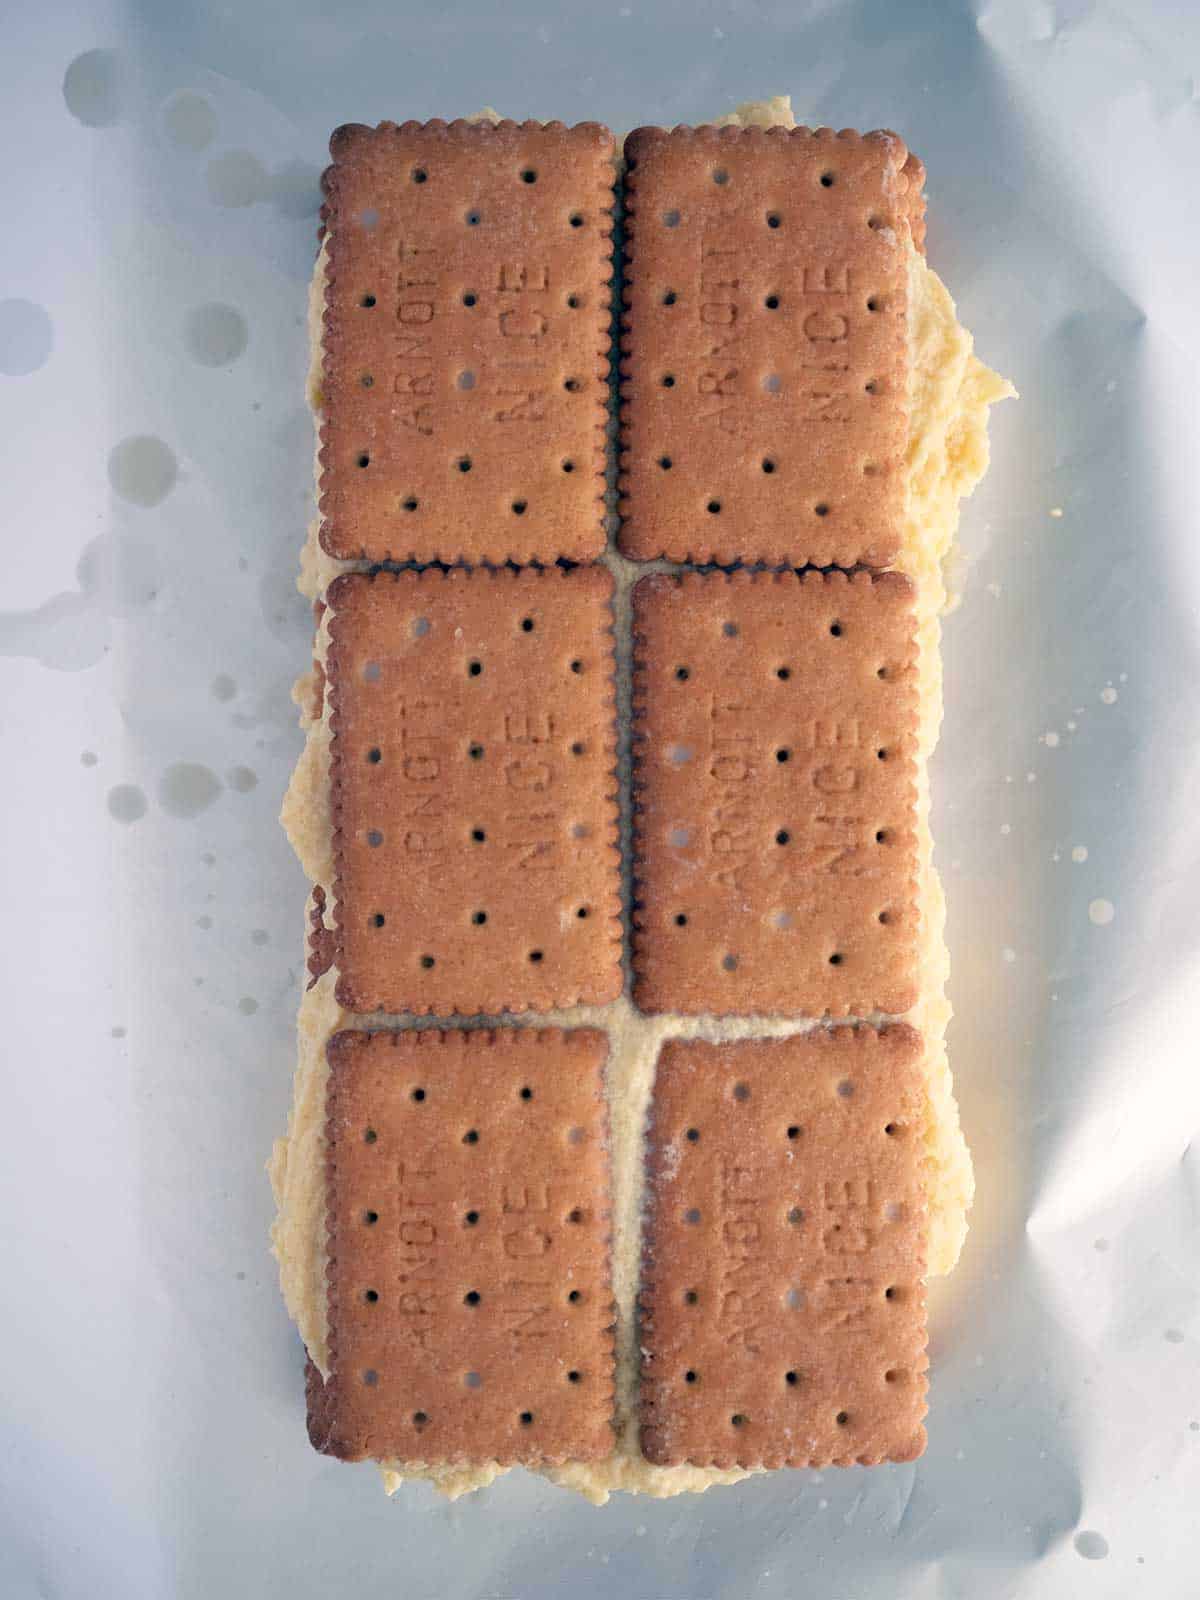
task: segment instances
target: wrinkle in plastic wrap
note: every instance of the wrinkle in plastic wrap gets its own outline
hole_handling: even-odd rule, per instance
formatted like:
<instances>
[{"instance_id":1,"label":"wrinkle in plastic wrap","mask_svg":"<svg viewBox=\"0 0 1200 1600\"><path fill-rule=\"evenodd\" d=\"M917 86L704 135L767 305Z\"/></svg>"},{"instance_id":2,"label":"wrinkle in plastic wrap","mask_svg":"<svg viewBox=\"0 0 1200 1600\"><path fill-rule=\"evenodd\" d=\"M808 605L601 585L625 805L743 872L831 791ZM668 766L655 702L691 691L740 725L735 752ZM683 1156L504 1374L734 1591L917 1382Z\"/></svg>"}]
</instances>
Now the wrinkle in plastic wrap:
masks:
<instances>
[{"instance_id":1,"label":"wrinkle in plastic wrap","mask_svg":"<svg viewBox=\"0 0 1200 1600\"><path fill-rule=\"evenodd\" d=\"M11 226L0 281L0 377L10 553L0 611L8 814L7 1098L3 1126L6 1395L2 1486L7 1578L14 1594L602 1596L1190 1596L1196 1592L1191 1525L1200 1482L1200 1320L1197 1316L1197 868L1192 793L1198 735L1194 272L1200 25L1186 5L983 4L397 5L192 6L67 2L7 19L4 76ZM260 1164L289 1107L304 881L274 820L300 742L289 692L312 638L294 567L311 497L304 310L325 137L338 121L456 114L483 105L614 126L684 120L778 91L810 122L898 128L930 169L930 262L949 285L983 358L1015 380L1024 398L992 419L993 469L962 520L958 610L945 623L946 720L933 771L935 840L950 907L952 1066L979 1187L962 1264L932 1292L930 1449L911 1467L778 1475L663 1504L620 1495L600 1511L522 1472L450 1506L418 1484L385 1501L372 1473L316 1458L303 1439L299 1351L264 1243L272 1205Z\"/></svg>"}]
</instances>

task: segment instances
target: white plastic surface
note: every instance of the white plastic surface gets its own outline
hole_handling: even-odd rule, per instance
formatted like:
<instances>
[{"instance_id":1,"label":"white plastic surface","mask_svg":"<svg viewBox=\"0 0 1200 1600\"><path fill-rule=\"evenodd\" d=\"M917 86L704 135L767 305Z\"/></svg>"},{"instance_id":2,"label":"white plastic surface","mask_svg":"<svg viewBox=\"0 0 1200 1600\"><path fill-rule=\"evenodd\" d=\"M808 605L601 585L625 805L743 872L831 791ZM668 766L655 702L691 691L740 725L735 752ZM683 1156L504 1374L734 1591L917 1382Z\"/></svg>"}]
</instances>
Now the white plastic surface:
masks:
<instances>
[{"instance_id":1,"label":"white plastic surface","mask_svg":"<svg viewBox=\"0 0 1200 1600\"><path fill-rule=\"evenodd\" d=\"M1200 886L1193 773L1200 744L1196 401L1200 23L1190 4L991 3L553 3L76 4L61 0L6 14L1 72L8 227L0 274L0 415L6 515L0 651L5 813L5 1081L0 1131L4 1391L0 1531L6 1597L307 1596L677 1600L1194 1596L1200 1468L1198 925ZM964 516L965 600L945 629L947 719L935 771L935 833L949 898L955 1074L980 1188L962 1267L933 1293L930 1450L915 1467L778 1476L664 1504L618 1497L602 1511L520 1472L451 1507L420 1485L386 1501L374 1473L314 1456L303 1437L300 1345L283 1311L265 1241L272 1202L261 1165L289 1107L304 882L274 818L300 741L288 688L305 661L312 625L293 578L311 496L303 321L326 136L335 123L500 110L610 123L693 121L769 93L790 93L804 121L897 128L929 165L930 253L985 358L1023 391L993 417L994 470Z\"/></svg>"}]
</instances>

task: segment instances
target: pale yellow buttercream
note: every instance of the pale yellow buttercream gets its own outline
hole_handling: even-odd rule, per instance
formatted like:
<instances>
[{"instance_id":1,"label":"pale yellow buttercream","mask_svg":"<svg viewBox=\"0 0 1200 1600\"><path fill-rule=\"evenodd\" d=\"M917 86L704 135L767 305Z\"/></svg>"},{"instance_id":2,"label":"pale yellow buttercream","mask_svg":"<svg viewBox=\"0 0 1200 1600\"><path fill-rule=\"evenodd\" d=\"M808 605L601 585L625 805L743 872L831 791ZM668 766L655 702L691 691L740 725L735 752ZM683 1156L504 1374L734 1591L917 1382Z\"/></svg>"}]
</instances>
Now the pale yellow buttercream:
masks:
<instances>
[{"instance_id":1,"label":"pale yellow buttercream","mask_svg":"<svg viewBox=\"0 0 1200 1600\"><path fill-rule=\"evenodd\" d=\"M951 296L915 251L910 257L910 411L907 515L898 566L915 581L922 713L918 806L923 939L921 998L908 1016L924 1037L930 1102L927 1131L929 1211L928 1265L931 1276L950 1272L961 1250L974 1187L970 1158L960 1127L945 1050L947 965L941 885L932 864L927 764L941 721L940 616L948 604L946 569L957 526L959 504L987 470L987 408L1014 390L973 356L971 336L959 325ZM546 1476L600 1504L614 1488L665 1497L740 1480L747 1472L651 1465L637 1450L636 1412L638 1362L635 1323L643 1171L642 1136L659 1046L665 1037L701 1037L712 1040L787 1035L815 1027L775 1018L644 1017L624 998L606 1007L579 1007L538 1019L548 1025L601 1027L610 1035L607 1083L613 1180L613 1283L617 1312L617 1429L613 1454L604 1460L545 1470ZM300 1009L298 1061L288 1135L277 1141L269 1167L278 1210L272 1234L285 1300L314 1362L326 1371L325 1242L322 1143L326 1074L324 1043L339 1026L404 1027L412 1024L395 1017L350 1015L334 999L334 975L327 972L305 996ZM311 719L311 678L305 677L295 691L308 738L284 803L282 821L311 881L330 884L332 845L327 777L329 738L327 714ZM394 1462L381 1467L389 1493L406 1477L425 1477L450 1498L493 1481L502 1468ZM604 558L616 581L619 705L629 707L628 614L632 584L658 564L635 566L611 551ZM335 562L321 551L314 519L302 553L300 589L315 601L346 563ZM313 350L308 393L315 414L320 414L320 327L324 266L323 251L314 274L308 317ZM795 126L789 99L747 104L719 121L744 125ZM325 626L317 633L316 659L324 660Z\"/></svg>"}]
</instances>

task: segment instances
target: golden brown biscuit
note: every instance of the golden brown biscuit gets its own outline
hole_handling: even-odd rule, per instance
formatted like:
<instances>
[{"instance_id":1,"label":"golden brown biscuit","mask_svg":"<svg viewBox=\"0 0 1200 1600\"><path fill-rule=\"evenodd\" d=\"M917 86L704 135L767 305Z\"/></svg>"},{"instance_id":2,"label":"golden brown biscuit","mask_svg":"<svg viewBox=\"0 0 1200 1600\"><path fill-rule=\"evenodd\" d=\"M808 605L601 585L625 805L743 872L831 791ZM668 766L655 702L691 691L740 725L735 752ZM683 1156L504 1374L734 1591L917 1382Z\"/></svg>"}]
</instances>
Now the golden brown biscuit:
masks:
<instances>
[{"instance_id":1,"label":"golden brown biscuit","mask_svg":"<svg viewBox=\"0 0 1200 1600\"><path fill-rule=\"evenodd\" d=\"M593 558L603 548L604 436L608 399L613 136L598 124L433 122L340 127L329 141L333 162L324 177L328 253L323 337L320 499L322 544L330 556L374 560L529 562Z\"/></svg>"},{"instance_id":2,"label":"golden brown biscuit","mask_svg":"<svg viewBox=\"0 0 1200 1600\"><path fill-rule=\"evenodd\" d=\"M639 129L626 140L626 249L622 359L621 549L632 558L728 563L740 560L794 565L885 566L900 548L904 507L903 453L907 428L907 282L909 241L923 226L919 167L894 133L702 128Z\"/></svg>"},{"instance_id":3,"label":"golden brown biscuit","mask_svg":"<svg viewBox=\"0 0 1200 1600\"><path fill-rule=\"evenodd\" d=\"M911 585L901 574L739 573L644 578L634 593L635 884L634 935L635 997L643 1010L821 1016L907 1011L918 993L918 915L914 753L918 715Z\"/></svg>"},{"instance_id":4,"label":"golden brown biscuit","mask_svg":"<svg viewBox=\"0 0 1200 1600\"><path fill-rule=\"evenodd\" d=\"M610 574L598 567L343 575L332 586L328 684L332 708L332 763L338 999L354 1011L487 1014L605 1001L620 993L620 919Z\"/></svg>"},{"instance_id":5,"label":"golden brown biscuit","mask_svg":"<svg viewBox=\"0 0 1200 1600\"><path fill-rule=\"evenodd\" d=\"M881 1030L843 1027L785 1039L728 1043L669 1041L659 1059L651 1119L649 1165L650 1196L641 1296L642 1448L655 1463L732 1467L822 1466L913 1459L925 1446L926 1345L924 1272L925 1206L922 1172L925 1088L919 1035L903 1024Z\"/></svg>"},{"instance_id":6,"label":"golden brown biscuit","mask_svg":"<svg viewBox=\"0 0 1200 1600\"><path fill-rule=\"evenodd\" d=\"M612 1447L613 1317L608 1268L608 1179L602 1075L608 1040L598 1031L506 1030L495 1032L341 1032L330 1041L326 1132L329 1262L330 1376L324 1384L313 1370L308 1380L310 1438L318 1449L339 1456L536 1464L600 1456Z\"/></svg>"}]
</instances>

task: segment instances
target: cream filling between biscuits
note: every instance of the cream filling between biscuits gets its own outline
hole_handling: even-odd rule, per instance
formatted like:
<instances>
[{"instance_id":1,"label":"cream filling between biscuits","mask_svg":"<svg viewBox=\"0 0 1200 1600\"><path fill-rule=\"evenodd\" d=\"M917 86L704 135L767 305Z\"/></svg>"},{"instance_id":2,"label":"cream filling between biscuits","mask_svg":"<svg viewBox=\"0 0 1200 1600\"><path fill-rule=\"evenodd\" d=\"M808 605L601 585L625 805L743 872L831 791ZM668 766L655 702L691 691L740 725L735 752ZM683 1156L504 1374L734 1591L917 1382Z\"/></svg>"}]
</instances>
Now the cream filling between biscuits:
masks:
<instances>
[{"instance_id":1,"label":"cream filling between biscuits","mask_svg":"<svg viewBox=\"0 0 1200 1600\"><path fill-rule=\"evenodd\" d=\"M917 824L923 940L920 998L905 1018L923 1034L929 1097L925 1137L929 1210L928 1274L950 1273L962 1249L974 1185L970 1155L962 1133L946 1053L948 953L944 938L944 901L930 834L928 760L937 741L942 712L940 616L953 601L946 576L962 499L974 490L988 466L988 407L1016 391L977 359L945 286L913 249L909 263L910 422L907 449L907 504L903 544L895 565L915 583L920 694ZM601 1028L611 1041L606 1077L612 1171L612 1272L616 1319L616 1432L610 1457L537 1470L600 1505L615 1488L663 1498L738 1481L750 1471L651 1465L638 1451L636 1310L643 1180L643 1133L659 1047L666 1037L717 1040L797 1034L825 1024L773 1017L725 1019L639 1014L627 996L606 1006L580 1006L527 1019L537 1025ZM413 1019L347 1013L335 999L336 973L329 971L303 996L298 1021L298 1058L287 1134L276 1142L268 1167L278 1211L271 1236L286 1304L314 1363L327 1374L326 1261L323 1131L327 1074L325 1043L341 1027L412 1027ZM333 875L328 773L330 735L327 699L320 719L312 719L313 676L306 673L294 690L307 738L282 807L282 823L310 881L329 888ZM506 1468L497 1464L380 1462L388 1494L407 1478L425 1478L450 1499L491 1482ZM627 718L630 687L629 597L637 579L667 563L632 564L610 549L602 559L615 576L618 706ZM337 574L360 564L335 561L322 551L314 518L301 555L300 591L316 602ZM320 420L321 334L325 251L317 259L309 297L310 405ZM725 125L795 126L789 97L747 104L717 121ZM323 664L328 638L324 621L317 630L314 660Z\"/></svg>"}]
</instances>

